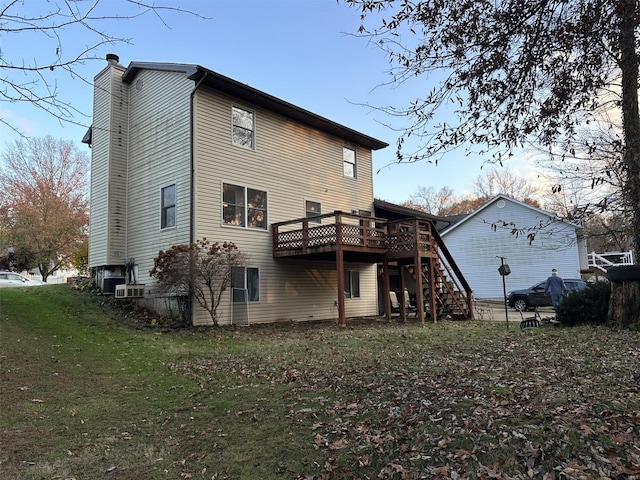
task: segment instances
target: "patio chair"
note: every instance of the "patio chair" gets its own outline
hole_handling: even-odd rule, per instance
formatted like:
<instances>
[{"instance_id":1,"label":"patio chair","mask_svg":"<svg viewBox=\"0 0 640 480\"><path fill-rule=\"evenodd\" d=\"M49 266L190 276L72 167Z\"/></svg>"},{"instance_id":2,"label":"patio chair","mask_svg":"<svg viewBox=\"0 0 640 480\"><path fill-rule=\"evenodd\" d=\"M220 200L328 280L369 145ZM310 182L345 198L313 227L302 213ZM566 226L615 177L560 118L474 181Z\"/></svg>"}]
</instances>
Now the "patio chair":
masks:
<instances>
[{"instance_id":1,"label":"patio chair","mask_svg":"<svg viewBox=\"0 0 640 480\"><path fill-rule=\"evenodd\" d=\"M401 313L401 307L400 303L397 298L397 295L395 291L391 291L389 292L391 304L391 309L393 313ZM409 293L405 290L405 313L408 314L412 313L417 314L416 308L412 306L407 298Z\"/></svg>"}]
</instances>

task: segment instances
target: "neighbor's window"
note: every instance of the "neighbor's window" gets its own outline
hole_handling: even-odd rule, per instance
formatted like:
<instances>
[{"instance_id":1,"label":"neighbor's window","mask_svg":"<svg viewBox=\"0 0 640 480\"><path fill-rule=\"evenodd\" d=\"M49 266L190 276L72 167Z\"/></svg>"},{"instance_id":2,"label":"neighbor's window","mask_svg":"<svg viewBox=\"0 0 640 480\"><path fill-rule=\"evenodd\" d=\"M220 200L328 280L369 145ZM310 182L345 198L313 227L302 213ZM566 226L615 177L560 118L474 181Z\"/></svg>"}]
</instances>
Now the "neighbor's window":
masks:
<instances>
[{"instance_id":1,"label":"neighbor's window","mask_svg":"<svg viewBox=\"0 0 640 480\"><path fill-rule=\"evenodd\" d=\"M245 300L249 302L256 302L260 300L259 295L259 269L254 267L232 267L232 276L231 280L232 294L232 299L233 303L243 303Z\"/></svg>"},{"instance_id":2,"label":"neighbor's window","mask_svg":"<svg viewBox=\"0 0 640 480\"><path fill-rule=\"evenodd\" d=\"M360 298L360 276L358 271L353 271L345 270L344 275L344 285L345 293L344 291L345 298Z\"/></svg>"},{"instance_id":3,"label":"neighbor's window","mask_svg":"<svg viewBox=\"0 0 640 480\"><path fill-rule=\"evenodd\" d=\"M168 186L161 189L161 228L166 228L175 227L176 223L176 187L175 184Z\"/></svg>"},{"instance_id":4,"label":"neighbor's window","mask_svg":"<svg viewBox=\"0 0 640 480\"><path fill-rule=\"evenodd\" d=\"M343 162L344 176L351 178L356 178L356 151L349 148L343 147Z\"/></svg>"},{"instance_id":5,"label":"neighbor's window","mask_svg":"<svg viewBox=\"0 0 640 480\"><path fill-rule=\"evenodd\" d=\"M246 147L252 149L254 148L254 116L253 112L234 106L232 109L232 116L233 130L232 128L233 144L236 145Z\"/></svg>"},{"instance_id":6,"label":"neighbor's window","mask_svg":"<svg viewBox=\"0 0 640 480\"><path fill-rule=\"evenodd\" d=\"M307 200L305 203L306 217L313 217L321 214L321 203ZM319 219L311 220L311 223L316 223L321 224L323 220Z\"/></svg>"},{"instance_id":7,"label":"neighbor's window","mask_svg":"<svg viewBox=\"0 0 640 480\"><path fill-rule=\"evenodd\" d=\"M230 184L223 184L223 224L251 228L267 229L267 193L263 191Z\"/></svg>"}]
</instances>

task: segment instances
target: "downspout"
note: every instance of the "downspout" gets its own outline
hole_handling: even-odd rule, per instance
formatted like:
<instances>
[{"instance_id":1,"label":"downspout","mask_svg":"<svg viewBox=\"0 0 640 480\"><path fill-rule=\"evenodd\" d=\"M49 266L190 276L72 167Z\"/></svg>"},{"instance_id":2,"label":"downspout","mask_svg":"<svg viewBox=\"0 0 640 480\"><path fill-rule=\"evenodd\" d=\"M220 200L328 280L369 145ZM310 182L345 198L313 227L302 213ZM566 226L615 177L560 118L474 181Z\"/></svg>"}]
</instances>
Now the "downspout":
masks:
<instances>
[{"instance_id":1,"label":"downspout","mask_svg":"<svg viewBox=\"0 0 640 480\"><path fill-rule=\"evenodd\" d=\"M201 79L197 81L190 95L190 171L190 243L195 242L195 213L194 209L195 201L195 196L194 189L195 185L194 172L195 168L194 135L194 101L195 93L207 76L207 72L205 71Z\"/></svg>"},{"instance_id":2,"label":"downspout","mask_svg":"<svg viewBox=\"0 0 640 480\"><path fill-rule=\"evenodd\" d=\"M207 72L205 71L203 76L196 83L190 95L190 233L189 242L190 244L194 243L195 239L195 171L194 131L195 127L194 114L194 100L195 94L198 89L207 76ZM190 291L187 312L187 316L190 320L191 324L193 324L193 299Z\"/></svg>"}]
</instances>

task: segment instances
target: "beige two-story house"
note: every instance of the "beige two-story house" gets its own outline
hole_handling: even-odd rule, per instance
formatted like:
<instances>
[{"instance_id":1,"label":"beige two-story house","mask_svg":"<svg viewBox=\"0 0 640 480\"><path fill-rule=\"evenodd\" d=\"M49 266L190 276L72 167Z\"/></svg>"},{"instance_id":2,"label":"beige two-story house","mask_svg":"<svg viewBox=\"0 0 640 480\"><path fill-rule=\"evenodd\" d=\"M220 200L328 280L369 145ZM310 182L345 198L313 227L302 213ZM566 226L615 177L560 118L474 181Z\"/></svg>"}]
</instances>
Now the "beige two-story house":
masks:
<instances>
[{"instance_id":1,"label":"beige two-story house","mask_svg":"<svg viewBox=\"0 0 640 480\"><path fill-rule=\"evenodd\" d=\"M389 263L414 266L413 275L422 296L421 255L416 253L417 240L407 243L407 233L415 224L390 226L374 216L372 154L387 144L198 65L134 62L122 67L117 56L110 54L105 68L94 79L93 125L84 140L92 149L89 263L99 287L110 294L118 282L137 286L125 291L149 304L162 305L163 298L149 272L159 251L205 238L213 242L234 242L247 258L246 265L234 271L232 289L225 292L218 311L220 324L333 319L378 315L381 310L380 289L389 290ZM189 314L194 325L211 324L211 317L194 302ZM402 244L411 248L389 248L392 231L402 232ZM380 270L386 275L385 281L378 281Z\"/></svg>"},{"instance_id":2,"label":"beige two-story house","mask_svg":"<svg viewBox=\"0 0 640 480\"><path fill-rule=\"evenodd\" d=\"M115 55L108 55L108 64L95 78L93 122L91 132L92 166L89 264L102 286L105 278L125 276L125 265L131 263L136 284L144 284L144 297L151 298L158 294L148 273L159 250L205 238L216 242L232 241L248 256L241 287L247 290L249 320L254 323L287 320L338 318L336 263L331 260L282 259L274 257L271 224L337 211L372 214L373 206L372 151L387 147L386 143L353 130L198 65L132 62L124 68ZM345 262L345 316L377 315L376 262L364 262ZM232 300L222 300L219 312L221 324L232 322ZM210 322L207 314L194 307L193 324ZM332 220L318 218L311 223L315 225Z\"/></svg>"}]
</instances>

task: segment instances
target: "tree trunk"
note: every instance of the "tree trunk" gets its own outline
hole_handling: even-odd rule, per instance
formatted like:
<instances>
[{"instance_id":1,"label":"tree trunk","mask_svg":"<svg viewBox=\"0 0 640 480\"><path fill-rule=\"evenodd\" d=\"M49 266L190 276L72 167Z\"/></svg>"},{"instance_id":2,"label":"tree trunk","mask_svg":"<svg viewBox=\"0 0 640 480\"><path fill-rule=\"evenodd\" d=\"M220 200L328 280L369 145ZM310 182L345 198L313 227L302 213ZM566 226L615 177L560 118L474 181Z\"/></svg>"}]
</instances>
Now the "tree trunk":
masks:
<instances>
[{"instance_id":1,"label":"tree trunk","mask_svg":"<svg viewBox=\"0 0 640 480\"><path fill-rule=\"evenodd\" d=\"M640 281L630 281L628 282L612 282L612 288L608 316L608 324L613 327L625 329L640 330Z\"/></svg>"},{"instance_id":2,"label":"tree trunk","mask_svg":"<svg viewBox=\"0 0 640 480\"><path fill-rule=\"evenodd\" d=\"M608 324L613 327L620 328L630 328L636 330L640 328L640 266L636 265L624 266L611 267L606 274L611 283L611 295L608 316Z\"/></svg>"},{"instance_id":3,"label":"tree trunk","mask_svg":"<svg viewBox=\"0 0 640 480\"><path fill-rule=\"evenodd\" d=\"M640 250L640 118L638 100L638 56L636 51L635 30L638 20L636 9L636 0L618 0L616 11L619 21L619 45L620 53L619 62L622 78L622 111L625 146L623 157L623 162L627 170L627 180L623 193L631 215L633 237L636 257ZM640 308L640 285L637 281L630 281L612 282L612 292L608 316L609 322L623 328L638 324L638 320Z\"/></svg>"}]
</instances>

